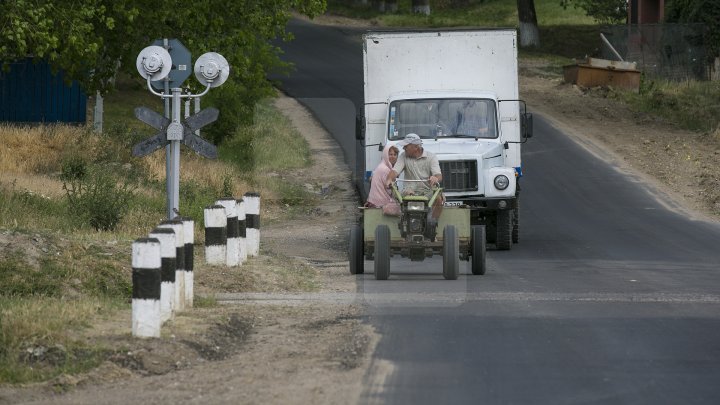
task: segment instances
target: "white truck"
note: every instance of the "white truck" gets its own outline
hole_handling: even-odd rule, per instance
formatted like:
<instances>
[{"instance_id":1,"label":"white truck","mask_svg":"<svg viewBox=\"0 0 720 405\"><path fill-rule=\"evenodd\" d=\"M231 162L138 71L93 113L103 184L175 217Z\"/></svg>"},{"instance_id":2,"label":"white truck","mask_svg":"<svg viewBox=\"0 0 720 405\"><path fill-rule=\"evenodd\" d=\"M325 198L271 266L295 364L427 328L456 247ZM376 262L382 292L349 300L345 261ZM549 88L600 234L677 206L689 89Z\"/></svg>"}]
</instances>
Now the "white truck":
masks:
<instances>
[{"instance_id":1,"label":"white truck","mask_svg":"<svg viewBox=\"0 0 720 405\"><path fill-rule=\"evenodd\" d=\"M364 176L365 188L372 171L380 162L382 148L387 142L396 143L410 133L418 134L424 140L423 147L437 155L440 161L443 178L442 184L448 205L470 206L472 225L486 225L487 240L501 250L510 249L518 240L518 219L519 180L522 175L521 146L532 134L532 116L518 96L517 39L515 29L489 29L483 30L421 31L407 32L372 32L364 35L364 116L358 116L356 137L363 142L365 151Z\"/></svg>"}]
</instances>

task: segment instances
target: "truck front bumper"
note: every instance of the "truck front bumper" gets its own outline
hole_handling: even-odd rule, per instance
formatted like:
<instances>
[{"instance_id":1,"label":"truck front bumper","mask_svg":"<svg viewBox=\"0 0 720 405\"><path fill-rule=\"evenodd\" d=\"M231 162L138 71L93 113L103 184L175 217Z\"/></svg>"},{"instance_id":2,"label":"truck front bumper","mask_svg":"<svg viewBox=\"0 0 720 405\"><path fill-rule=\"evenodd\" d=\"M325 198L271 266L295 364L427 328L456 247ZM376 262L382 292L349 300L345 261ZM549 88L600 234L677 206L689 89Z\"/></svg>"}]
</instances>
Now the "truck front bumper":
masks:
<instances>
[{"instance_id":1,"label":"truck front bumper","mask_svg":"<svg viewBox=\"0 0 720 405\"><path fill-rule=\"evenodd\" d=\"M497 197L493 198L479 197L447 197L446 206L461 206L463 205L468 206L472 209L477 210L483 210L494 211L515 209L517 202L517 198L513 196L514 197Z\"/></svg>"}]
</instances>

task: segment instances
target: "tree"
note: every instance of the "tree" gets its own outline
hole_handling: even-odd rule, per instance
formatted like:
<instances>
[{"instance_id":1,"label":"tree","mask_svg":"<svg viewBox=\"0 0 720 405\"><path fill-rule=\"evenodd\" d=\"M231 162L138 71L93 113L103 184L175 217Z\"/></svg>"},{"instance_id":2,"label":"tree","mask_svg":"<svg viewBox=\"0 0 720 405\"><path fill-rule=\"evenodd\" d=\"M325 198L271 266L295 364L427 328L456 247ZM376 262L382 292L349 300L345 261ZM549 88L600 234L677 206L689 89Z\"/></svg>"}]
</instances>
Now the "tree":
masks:
<instances>
[{"instance_id":1,"label":"tree","mask_svg":"<svg viewBox=\"0 0 720 405\"><path fill-rule=\"evenodd\" d=\"M531 46L536 47L540 45L538 26L534 3L534 0L517 0L518 15L519 21L519 25L520 47L529 47Z\"/></svg>"},{"instance_id":2,"label":"tree","mask_svg":"<svg viewBox=\"0 0 720 405\"><path fill-rule=\"evenodd\" d=\"M720 3L713 0L672 0L668 2L666 9L666 21L680 23L701 23L705 24L706 30L703 41L707 49L707 54L710 59L720 56Z\"/></svg>"},{"instance_id":3,"label":"tree","mask_svg":"<svg viewBox=\"0 0 720 405\"><path fill-rule=\"evenodd\" d=\"M414 13L418 13L428 15L430 15L431 11L430 4L430 0L412 0L411 2L412 8L412 12Z\"/></svg>"},{"instance_id":4,"label":"tree","mask_svg":"<svg viewBox=\"0 0 720 405\"><path fill-rule=\"evenodd\" d=\"M213 0L197 0L192 2L172 0L1 0L3 5L0 17L0 61L6 64L30 55L36 58L47 60L53 69L62 69L69 80L77 80L87 93L91 94L98 90L105 93L112 89L112 79L120 70L137 76L135 65L137 54L154 40L160 38L179 38L196 58L207 51L215 51L225 55L231 67L231 80L236 93L223 92L228 97L234 97L242 102L226 104L243 106L235 111L229 109L221 110L221 120L230 118L244 120L253 115L242 111L251 111L259 98L272 95L272 88L265 78L268 72L289 68L279 58L280 50L269 42L277 38L288 40L292 37L285 30L292 8L311 17L325 9L325 0L256 0L244 2ZM189 85L198 87L194 80L188 80Z\"/></svg>"},{"instance_id":5,"label":"tree","mask_svg":"<svg viewBox=\"0 0 720 405\"><path fill-rule=\"evenodd\" d=\"M618 24L626 22L628 10L628 4L627 0L561 0L560 4L565 8L572 4L575 7L581 8L585 11L587 16L591 17L597 22L601 24Z\"/></svg>"}]
</instances>

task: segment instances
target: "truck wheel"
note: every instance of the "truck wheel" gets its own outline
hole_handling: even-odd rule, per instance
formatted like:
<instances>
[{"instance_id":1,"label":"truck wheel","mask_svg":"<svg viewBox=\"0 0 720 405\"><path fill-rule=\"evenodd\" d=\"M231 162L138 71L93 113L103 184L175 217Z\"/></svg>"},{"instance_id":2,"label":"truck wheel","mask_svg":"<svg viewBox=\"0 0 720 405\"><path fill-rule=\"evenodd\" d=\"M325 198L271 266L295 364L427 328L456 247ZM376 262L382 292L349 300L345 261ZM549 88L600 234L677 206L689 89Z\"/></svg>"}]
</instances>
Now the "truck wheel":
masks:
<instances>
[{"instance_id":1,"label":"truck wheel","mask_svg":"<svg viewBox=\"0 0 720 405\"><path fill-rule=\"evenodd\" d=\"M497 229L495 245L498 250L510 250L512 246L512 210L501 210L497 211L496 222L496 229Z\"/></svg>"},{"instance_id":2,"label":"truck wheel","mask_svg":"<svg viewBox=\"0 0 720 405\"><path fill-rule=\"evenodd\" d=\"M472 274L477 275L484 275L486 272L486 237L485 226L472 226L471 233L471 252L472 260L471 264L472 270Z\"/></svg>"},{"instance_id":3,"label":"truck wheel","mask_svg":"<svg viewBox=\"0 0 720 405\"><path fill-rule=\"evenodd\" d=\"M363 228L359 225L356 224L351 227L350 231L349 262L350 274L364 274L364 253Z\"/></svg>"},{"instance_id":4,"label":"truck wheel","mask_svg":"<svg viewBox=\"0 0 720 405\"><path fill-rule=\"evenodd\" d=\"M459 268L459 248L457 232L453 225L448 225L444 228L443 235L443 275L446 280L454 280L458 278Z\"/></svg>"},{"instance_id":5,"label":"truck wheel","mask_svg":"<svg viewBox=\"0 0 720 405\"><path fill-rule=\"evenodd\" d=\"M519 200L520 199L516 200L516 205L513 211L513 219L512 238L512 242L516 244L519 243Z\"/></svg>"},{"instance_id":6,"label":"truck wheel","mask_svg":"<svg viewBox=\"0 0 720 405\"><path fill-rule=\"evenodd\" d=\"M376 280L387 280L390 274L390 232L387 225L378 225L375 231L375 276Z\"/></svg>"}]
</instances>

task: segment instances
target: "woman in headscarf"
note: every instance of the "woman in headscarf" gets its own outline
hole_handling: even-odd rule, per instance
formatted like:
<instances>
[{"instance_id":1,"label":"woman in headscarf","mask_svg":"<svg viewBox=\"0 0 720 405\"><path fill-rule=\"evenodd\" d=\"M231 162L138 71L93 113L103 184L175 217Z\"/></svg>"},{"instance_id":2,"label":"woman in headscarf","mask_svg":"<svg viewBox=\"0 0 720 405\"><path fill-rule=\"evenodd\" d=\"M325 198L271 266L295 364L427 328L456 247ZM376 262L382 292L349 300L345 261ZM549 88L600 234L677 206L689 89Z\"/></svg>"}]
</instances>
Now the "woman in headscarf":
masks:
<instances>
[{"instance_id":1,"label":"woman in headscarf","mask_svg":"<svg viewBox=\"0 0 720 405\"><path fill-rule=\"evenodd\" d=\"M400 211L399 206L392 196L390 190L385 187L385 183L388 175L397 160L399 150L395 145L386 144L383 150L382 160L373 172L370 189L367 201L366 206L372 208L383 208L383 213L391 215L398 215Z\"/></svg>"}]
</instances>

